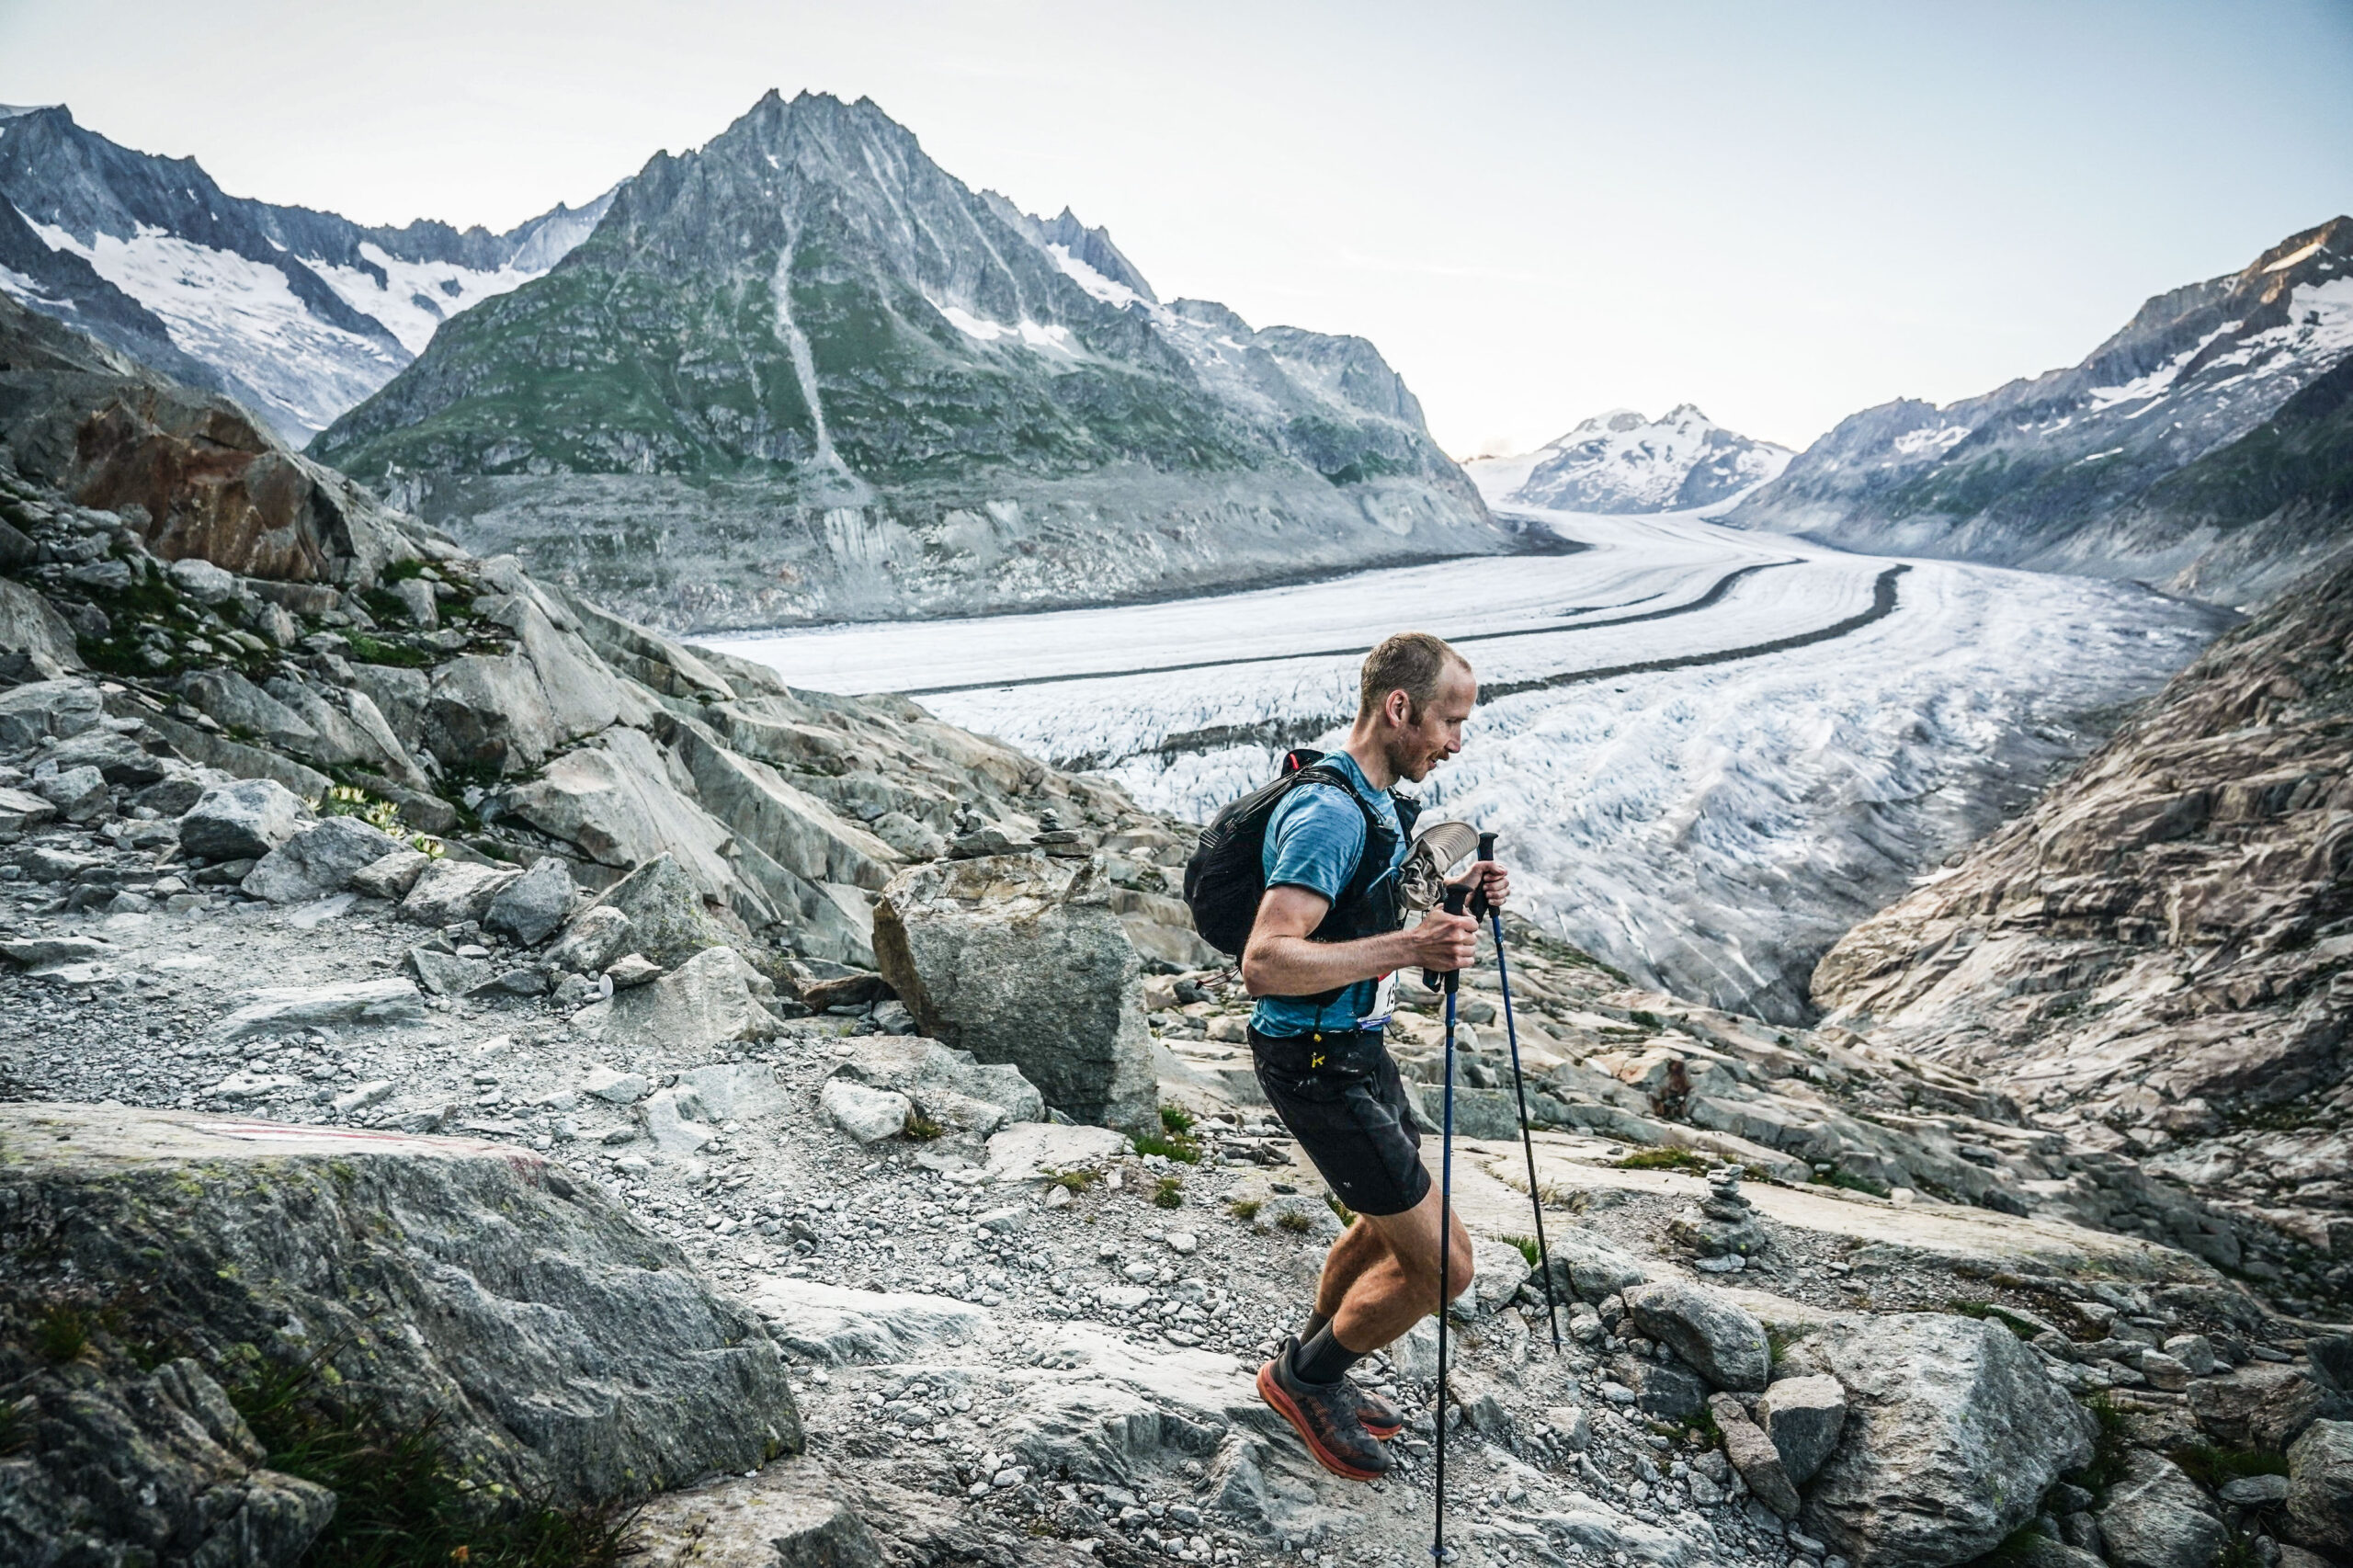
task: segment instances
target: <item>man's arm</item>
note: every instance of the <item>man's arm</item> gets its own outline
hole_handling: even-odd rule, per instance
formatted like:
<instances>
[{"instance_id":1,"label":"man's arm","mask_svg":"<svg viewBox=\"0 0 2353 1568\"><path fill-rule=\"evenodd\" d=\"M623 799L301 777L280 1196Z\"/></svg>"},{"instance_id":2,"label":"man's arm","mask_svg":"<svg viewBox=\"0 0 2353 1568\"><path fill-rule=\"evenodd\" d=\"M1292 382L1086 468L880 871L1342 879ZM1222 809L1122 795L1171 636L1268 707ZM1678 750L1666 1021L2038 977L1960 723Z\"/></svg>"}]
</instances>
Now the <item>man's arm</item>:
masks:
<instances>
[{"instance_id":1,"label":"man's arm","mask_svg":"<svg viewBox=\"0 0 2353 1568\"><path fill-rule=\"evenodd\" d=\"M1308 996L1403 969L1454 970L1468 967L1475 954L1477 926L1468 917L1433 909L1416 927L1336 944L1308 940L1329 909L1331 901L1307 888L1284 883L1266 891L1240 965L1245 990L1250 995Z\"/></svg>"}]
</instances>

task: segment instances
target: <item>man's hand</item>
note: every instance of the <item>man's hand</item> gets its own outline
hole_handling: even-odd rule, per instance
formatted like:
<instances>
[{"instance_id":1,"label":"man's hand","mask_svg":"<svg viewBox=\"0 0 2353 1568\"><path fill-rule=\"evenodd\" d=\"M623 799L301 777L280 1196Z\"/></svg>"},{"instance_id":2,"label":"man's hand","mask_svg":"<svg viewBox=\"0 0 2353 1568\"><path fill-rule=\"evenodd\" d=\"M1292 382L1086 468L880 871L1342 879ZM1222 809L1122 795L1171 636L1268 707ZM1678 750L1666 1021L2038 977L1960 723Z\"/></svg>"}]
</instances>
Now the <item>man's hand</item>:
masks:
<instances>
[{"instance_id":1,"label":"man's hand","mask_svg":"<svg viewBox=\"0 0 2353 1568\"><path fill-rule=\"evenodd\" d=\"M1470 968L1475 957L1478 926L1466 915L1450 915L1440 909L1428 911L1420 925L1404 934L1409 958L1404 967L1442 972Z\"/></svg>"},{"instance_id":2,"label":"man's hand","mask_svg":"<svg viewBox=\"0 0 2353 1568\"><path fill-rule=\"evenodd\" d=\"M1475 898L1483 895L1487 905L1499 909L1505 906L1509 892L1509 875L1499 862L1481 861L1473 864L1462 879L1456 884L1464 888Z\"/></svg>"}]
</instances>

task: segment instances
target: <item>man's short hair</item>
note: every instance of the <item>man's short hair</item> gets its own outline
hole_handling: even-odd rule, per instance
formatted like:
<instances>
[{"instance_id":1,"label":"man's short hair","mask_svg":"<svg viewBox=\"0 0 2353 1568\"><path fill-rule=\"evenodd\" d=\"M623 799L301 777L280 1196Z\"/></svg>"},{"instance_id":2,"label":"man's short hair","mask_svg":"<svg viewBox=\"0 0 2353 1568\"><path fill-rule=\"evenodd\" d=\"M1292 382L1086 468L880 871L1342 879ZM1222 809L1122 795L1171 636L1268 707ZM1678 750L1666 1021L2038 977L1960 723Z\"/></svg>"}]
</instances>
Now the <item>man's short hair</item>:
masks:
<instances>
[{"instance_id":1,"label":"man's short hair","mask_svg":"<svg viewBox=\"0 0 2353 1568\"><path fill-rule=\"evenodd\" d=\"M1426 705L1432 700L1449 665L1470 671L1470 662L1438 636L1421 632L1400 632L1388 637L1369 654L1361 667L1359 718L1379 712L1390 692L1403 689L1409 698L1409 720L1418 721Z\"/></svg>"}]
</instances>

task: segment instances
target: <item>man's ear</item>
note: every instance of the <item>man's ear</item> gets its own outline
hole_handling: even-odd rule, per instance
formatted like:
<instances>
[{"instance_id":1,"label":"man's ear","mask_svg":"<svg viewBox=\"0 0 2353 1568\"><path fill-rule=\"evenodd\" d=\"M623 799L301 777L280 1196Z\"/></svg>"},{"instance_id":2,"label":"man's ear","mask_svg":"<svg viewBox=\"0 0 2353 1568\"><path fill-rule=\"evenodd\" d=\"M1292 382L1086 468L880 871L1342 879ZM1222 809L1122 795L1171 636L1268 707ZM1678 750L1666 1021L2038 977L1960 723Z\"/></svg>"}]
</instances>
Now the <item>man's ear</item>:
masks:
<instances>
[{"instance_id":1,"label":"man's ear","mask_svg":"<svg viewBox=\"0 0 2353 1568\"><path fill-rule=\"evenodd\" d=\"M1392 690L1383 700L1382 715L1391 726L1402 729L1410 726L1412 714L1412 699L1408 693L1401 688Z\"/></svg>"}]
</instances>

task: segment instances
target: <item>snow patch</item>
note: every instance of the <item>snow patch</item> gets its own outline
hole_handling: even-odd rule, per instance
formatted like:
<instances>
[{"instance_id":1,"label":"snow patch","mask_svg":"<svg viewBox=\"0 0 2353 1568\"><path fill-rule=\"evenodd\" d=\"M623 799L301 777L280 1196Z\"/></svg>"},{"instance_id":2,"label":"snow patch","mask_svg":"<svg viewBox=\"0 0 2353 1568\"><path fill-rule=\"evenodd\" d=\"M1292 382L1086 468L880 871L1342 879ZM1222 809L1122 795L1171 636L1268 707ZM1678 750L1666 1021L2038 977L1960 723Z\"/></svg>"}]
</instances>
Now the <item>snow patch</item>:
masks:
<instances>
[{"instance_id":1,"label":"snow patch","mask_svg":"<svg viewBox=\"0 0 2353 1568\"><path fill-rule=\"evenodd\" d=\"M70 303L58 301L45 291L36 280L4 266L0 266L0 291L5 291L25 302L51 312L63 305L70 309Z\"/></svg>"},{"instance_id":2,"label":"snow patch","mask_svg":"<svg viewBox=\"0 0 2353 1568\"><path fill-rule=\"evenodd\" d=\"M1927 455L1939 455L1966 438L1972 433L1970 426L1950 425L1912 430L1895 437L1892 445L1901 454L1915 458Z\"/></svg>"},{"instance_id":3,"label":"snow patch","mask_svg":"<svg viewBox=\"0 0 2353 1568\"><path fill-rule=\"evenodd\" d=\"M2171 389L2184 368L2218 338L2236 329L2238 323L2232 323L2217 328L2154 369L2121 385L2092 388L2086 394L2088 410L2097 411L2124 403L2152 400Z\"/></svg>"},{"instance_id":4,"label":"snow patch","mask_svg":"<svg viewBox=\"0 0 2353 1568\"><path fill-rule=\"evenodd\" d=\"M162 320L176 347L224 371L272 425L308 435L368 396L413 357L319 320L293 292L284 274L267 263L188 242L146 224L127 238L98 233L87 246L63 228L34 222L34 230L51 248L74 254Z\"/></svg>"},{"instance_id":5,"label":"snow patch","mask_svg":"<svg viewBox=\"0 0 2353 1568\"><path fill-rule=\"evenodd\" d=\"M542 274L508 267L489 273L444 262L418 263L395 258L370 241L359 246L361 256L382 269L385 281L360 268L313 261L308 264L348 305L382 324L413 356L421 355L442 322L480 301L509 291Z\"/></svg>"},{"instance_id":6,"label":"snow patch","mask_svg":"<svg viewBox=\"0 0 2353 1568\"><path fill-rule=\"evenodd\" d=\"M1082 358L1083 352L1067 328L1058 324L1045 325L1026 318L1009 325L980 317L956 305L935 302L934 308L961 334L979 342L1017 344L1040 353L1073 360Z\"/></svg>"},{"instance_id":7,"label":"snow patch","mask_svg":"<svg viewBox=\"0 0 2353 1568\"><path fill-rule=\"evenodd\" d=\"M1123 309L1132 305L1148 304L1140 295L1127 286L1107 277L1088 264L1072 254L1066 245L1051 244L1045 246L1046 252L1061 270L1070 277L1093 297Z\"/></svg>"}]
</instances>

